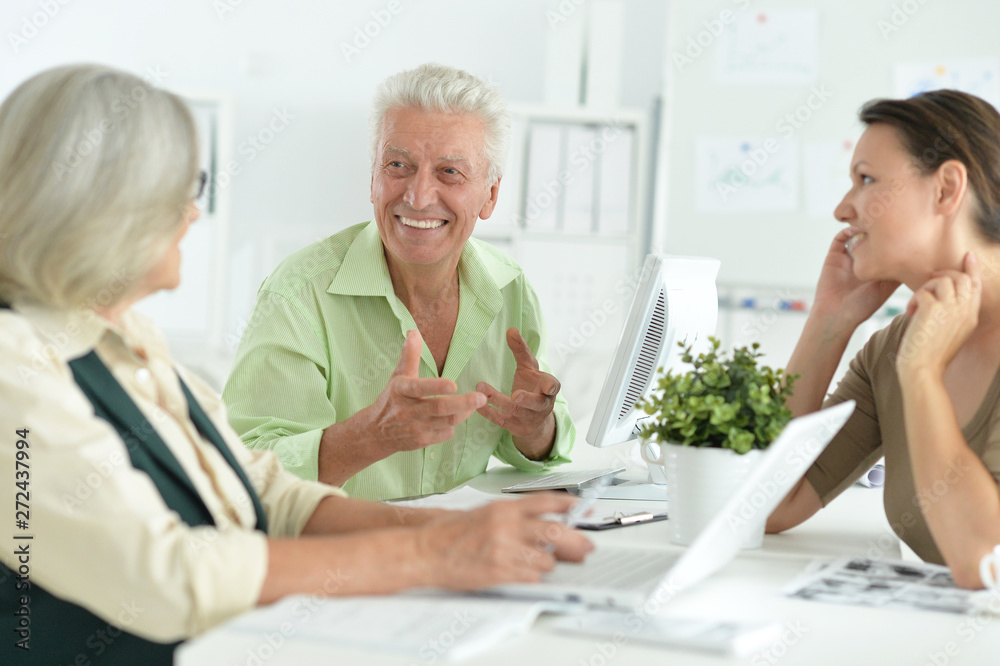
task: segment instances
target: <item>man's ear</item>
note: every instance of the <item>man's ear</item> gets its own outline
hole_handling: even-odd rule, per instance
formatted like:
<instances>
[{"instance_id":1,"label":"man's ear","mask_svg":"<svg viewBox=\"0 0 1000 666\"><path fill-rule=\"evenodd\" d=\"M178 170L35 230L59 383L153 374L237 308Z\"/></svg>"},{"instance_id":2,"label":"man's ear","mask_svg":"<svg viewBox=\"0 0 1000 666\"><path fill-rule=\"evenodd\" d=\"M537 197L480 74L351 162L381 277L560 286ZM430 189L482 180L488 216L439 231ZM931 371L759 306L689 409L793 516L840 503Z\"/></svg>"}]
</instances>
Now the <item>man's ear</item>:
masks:
<instances>
[{"instance_id":1,"label":"man's ear","mask_svg":"<svg viewBox=\"0 0 1000 666\"><path fill-rule=\"evenodd\" d=\"M495 183L490 188L490 197L484 204L479 214L479 218L484 220L489 218L492 214L496 206L500 184L502 177L498 177Z\"/></svg>"},{"instance_id":2,"label":"man's ear","mask_svg":"<svg viewBox=\"0 0 1000 666\"><path fill-rule=\"evenodd\" d=\"M375 204L374 197L374 164L373 166L371 175L370 186L370 203Z\"/></svg>"},{"instance_id":3,"label":"man's ear","mask_svg":"<svg viewBox=\"0 0 1000 666\"><path fill-rule=\"evenodd\" d=\"M968 174L966 166L958 160L952 159L946 161L939 166L935 174L936 181L935 204L938 213L951 218L958 213L965 200L968 187Z\"/></svg>"}]
</instances>

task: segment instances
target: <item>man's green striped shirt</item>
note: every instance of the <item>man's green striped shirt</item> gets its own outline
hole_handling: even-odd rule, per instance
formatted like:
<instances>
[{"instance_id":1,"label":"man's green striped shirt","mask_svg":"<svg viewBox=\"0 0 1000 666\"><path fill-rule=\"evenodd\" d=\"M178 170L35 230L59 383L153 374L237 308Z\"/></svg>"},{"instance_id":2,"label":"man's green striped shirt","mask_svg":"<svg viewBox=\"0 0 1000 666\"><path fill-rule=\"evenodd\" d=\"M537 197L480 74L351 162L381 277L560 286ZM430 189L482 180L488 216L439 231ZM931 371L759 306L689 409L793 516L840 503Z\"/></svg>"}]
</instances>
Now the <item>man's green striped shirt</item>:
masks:
<instances>
[{"instance_id":1,"label":"man's green striped shirt","mask_svg":"<svg viewBox=\"0 0 1000 666\"><path fill-rule=\"evenodd\" d=\"M254 311L243 334L224 394L231 423L248 447L273 450L289 470L308 480L317 480L319 443L324 429L372 404L384 388L398 362L406 332L418 327L393 290L376 224L371 222L350 227L287 257L262 285ZM460 393L470 392L482 380L509 394L516 364L505 340L508 327L518 327L543 369L548 372L544 326L537 298L518 265L498 250L476 239L468 240L459 262L460 304L457 322L442 376L454 380ZM343 485L349 495L370 499L385 499L445 491L485 471L491 454L521 470L532 471L567 460L576 435L565 401L560 395L555 405L556 439L549 461L529 461L514 447L511 434L476 413L456 427L453 439L420 450L395 453L357 474ZM438 377L435 361L425 343L421 356L420 377Z\"/></svg>"}]
</instances>

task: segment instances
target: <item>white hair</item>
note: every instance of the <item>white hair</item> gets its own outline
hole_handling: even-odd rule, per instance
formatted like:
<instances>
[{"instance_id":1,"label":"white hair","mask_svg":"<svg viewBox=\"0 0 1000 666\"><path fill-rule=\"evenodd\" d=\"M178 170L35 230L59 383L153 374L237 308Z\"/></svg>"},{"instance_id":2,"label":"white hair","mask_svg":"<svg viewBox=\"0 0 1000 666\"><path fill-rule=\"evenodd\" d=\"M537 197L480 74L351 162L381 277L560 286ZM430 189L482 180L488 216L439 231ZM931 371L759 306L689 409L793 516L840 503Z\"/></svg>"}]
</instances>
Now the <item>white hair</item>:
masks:
<instances>
[{"instance_id":1,"label":"white hair","mask_svg":"<svg viewBox=\"0 0 1000 666\"><path fill-rule=\"evenodd\" d=\"M177 233L192 192L198 166L196 130L189 110L179 97L155 88L132 74L96 65L74 65L47 70L23 82L0 106L0 300L28 300L59 307L92 307L113 305L135 288Z\"/></svg>"},{"instance_id":2,"label":"white hair","mask_svg":"<svg viewBox=\"0 0 1000 666\"><path fill-rule=\"evenodd\" d=\"M377 157L377 147L386 114L393 108L410 108L460 114L473 114L481 120L484 131L484 156L488 165L488 176L491 181L502 176L510 141L510 115L498 89L463 70L434 63L427 63L414 69L398 73L386 79L377 88L372 107L370 135L372 164L373 168Z\"/></svg>"}]
</instances>

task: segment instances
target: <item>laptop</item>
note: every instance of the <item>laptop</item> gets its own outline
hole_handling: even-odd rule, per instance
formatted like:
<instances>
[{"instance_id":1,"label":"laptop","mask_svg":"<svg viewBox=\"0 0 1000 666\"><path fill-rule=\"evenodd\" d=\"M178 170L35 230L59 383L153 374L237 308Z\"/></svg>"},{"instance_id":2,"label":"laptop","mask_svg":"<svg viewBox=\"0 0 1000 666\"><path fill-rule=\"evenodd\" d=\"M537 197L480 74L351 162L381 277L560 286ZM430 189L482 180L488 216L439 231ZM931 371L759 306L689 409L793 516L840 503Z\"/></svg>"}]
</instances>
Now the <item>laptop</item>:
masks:
<instances>
[{"instance_id":1,"label":"laptop","mask_svg":"<svg viewBox=\"0 0 1000 666\"><path fill-rule=\"evenodd\" d=\"M750 515L770 514L802 476L833 437L844 425L854 409L854 400L845 402L790 421L775 442L765 450L760 462L745 481L691 545L683 553L671 553L655 548L598 546L583 563L560 562L540 583L500 585L489 589L488 593L506 597L581 602L592 606L632 610L655 598L662 603L681 590L691 586L717 571L736 556L753 521L747 520Z\"/></svg>"}]
</instances>

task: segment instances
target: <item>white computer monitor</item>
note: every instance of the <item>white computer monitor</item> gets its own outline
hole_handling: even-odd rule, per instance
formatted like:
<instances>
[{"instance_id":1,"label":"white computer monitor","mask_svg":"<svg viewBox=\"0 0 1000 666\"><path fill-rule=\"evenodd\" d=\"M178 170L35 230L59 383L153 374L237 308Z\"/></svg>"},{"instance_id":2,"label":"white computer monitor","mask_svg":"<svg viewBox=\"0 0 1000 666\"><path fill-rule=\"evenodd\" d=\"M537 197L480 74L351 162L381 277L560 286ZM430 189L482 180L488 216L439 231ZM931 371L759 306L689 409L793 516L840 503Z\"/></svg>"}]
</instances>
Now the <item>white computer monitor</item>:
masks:
<instances>
[{"instance_id":1,"label":"white computer monitor","mask_svg":"<svg viewBox=\"0 0 1000 666\"><path fill-rule=\"evenodd\" d=\"M683 341L692 343L697 350L707 345L707 337L715 333L718 315L718 299L716 282L720 261L708 258L658 255L651 254L646 257L639 281L586 438L588 443L596 447L613 446L636 438L640 424L647 416L633 406L651 390L659 368L675 368L681 365L681 351L677 343Z\"/></svg>"}]
</instances>

